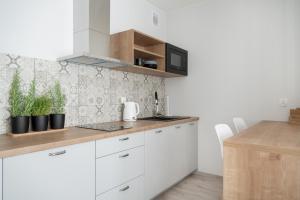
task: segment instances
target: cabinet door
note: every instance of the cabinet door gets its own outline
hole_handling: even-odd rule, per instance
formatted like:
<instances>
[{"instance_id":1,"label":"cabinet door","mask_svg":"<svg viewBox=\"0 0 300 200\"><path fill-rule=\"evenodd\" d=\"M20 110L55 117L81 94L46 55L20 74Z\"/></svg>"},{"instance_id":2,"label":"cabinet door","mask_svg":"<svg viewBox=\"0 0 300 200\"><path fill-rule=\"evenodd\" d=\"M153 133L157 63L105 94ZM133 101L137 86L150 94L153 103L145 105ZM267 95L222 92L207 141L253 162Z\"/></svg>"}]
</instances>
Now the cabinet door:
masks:
<instances>
[{"instance_id":1,"label":"cabinet door","mask_svg":"<svg viewBox=\"0 0 300 200\"><path fill-rule=\"evenodd\" d=\"M186 173L189 174L198 169L198 129L197 122L190 122L192 123L185 124L184 131L185 129L186 141L186 157L185 155L186 162L185 160L186 166Z\"/></svg>"},{"instance_id":2,"label":"cabinet door","mask_svg":"<svg viewBox=\"0 0 300 200\"><path fill-rule=\"evenodd\" d=\"M95 200L95 142L90 142L50 150L32 153L3 159L3 199L6 200L82 200Z\"/></svg>"},{"instance_id":3,"label":"cabinet door","mask_svg":"<svg viewBox=\"0 0 300 200\"><path fill-rule=\"evenodd\" d=\"M169 139L170 139L169 135L170 133L169 128L158 129L145 132L145 183L146 199L151 199L164 190L168 187L169 181L168 182L169 176L169 168L172 167L168 161L169 152Z\"/></svg>"},{"instance_id":4,"label":"cabinet door","mask_svg":"<svg viewBox=\"0 0 300 200\"><path fill-rule=\"evenodd\" d=\"M185 159L186 153L186 145L187 145L186 141L186 137L187 133L186 132L185 126L184 124L180 124L175 126L170 127L170 132L168 142L169 151L166 159L168 159L169 166L170 166L169 170L168 187L172 186L175 183L179 181L187 175L186 172L186 157Z\"/></svg>"}]
</instances>

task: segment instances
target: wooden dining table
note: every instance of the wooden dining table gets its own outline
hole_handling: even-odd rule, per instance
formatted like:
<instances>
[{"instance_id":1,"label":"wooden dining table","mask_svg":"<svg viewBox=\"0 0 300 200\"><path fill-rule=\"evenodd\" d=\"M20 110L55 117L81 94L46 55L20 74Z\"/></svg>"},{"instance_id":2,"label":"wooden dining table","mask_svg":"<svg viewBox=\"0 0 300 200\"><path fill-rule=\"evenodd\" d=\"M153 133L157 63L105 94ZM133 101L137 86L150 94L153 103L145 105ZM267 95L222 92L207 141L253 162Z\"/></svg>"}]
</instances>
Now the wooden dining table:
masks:
<instances>
[{"instance_id":1,"label":"wooden dining table","mask_svg":"<svg viewBox=\"0 0 300 200\"><path fill-rule=\"evenodd\" d=\"M223 180L223 200L300 200L300 126L290 124L287 122L263 121L224 141L224 157Z\"/></svg>"}]
</instances>

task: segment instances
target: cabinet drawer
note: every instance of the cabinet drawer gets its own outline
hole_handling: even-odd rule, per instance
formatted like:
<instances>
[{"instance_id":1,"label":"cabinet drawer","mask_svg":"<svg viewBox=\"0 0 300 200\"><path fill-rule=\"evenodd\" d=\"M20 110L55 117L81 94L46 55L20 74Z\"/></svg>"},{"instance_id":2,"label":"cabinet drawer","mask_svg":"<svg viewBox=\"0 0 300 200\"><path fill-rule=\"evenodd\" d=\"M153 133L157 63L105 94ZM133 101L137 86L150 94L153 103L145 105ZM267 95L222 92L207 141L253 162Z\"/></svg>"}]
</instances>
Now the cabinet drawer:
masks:
<instances>
[{"instance_id":1,"label":"cabinet drawer","mask_svg":"<svg viewBox=\"0 0 300 200\"><path fill-rule=\"evenodd\" d=\"M117 187L107 192L100 195L95 199L98 200L143 200L144 198L144 176L141 176L127 183Z\"/></svg>"},{"instance_id":2,"label":"cabinet drawer","mask_svg":"<svg viewBox=\"0 0 300 200\"><path fill-rule=\"evenodd\" d=\"M115 187L125 183L128 181L144 174L144 146L124 151L111 155L100 158L96 160L96 194L98 195L111 189Z\"/></svg>"},{"instance_id":3,"label":"cabinet drawer","mask_svg":"<svg viewBox=\"0 0 300 200\"><path fill-rule=\"evenodd\" d=\"M136 147L144 145L144 132L140 132L138 133L130 134L101 140L96 141L96 157L99 158L104 156L122 151Z\"/></svg>"}]
</instances>

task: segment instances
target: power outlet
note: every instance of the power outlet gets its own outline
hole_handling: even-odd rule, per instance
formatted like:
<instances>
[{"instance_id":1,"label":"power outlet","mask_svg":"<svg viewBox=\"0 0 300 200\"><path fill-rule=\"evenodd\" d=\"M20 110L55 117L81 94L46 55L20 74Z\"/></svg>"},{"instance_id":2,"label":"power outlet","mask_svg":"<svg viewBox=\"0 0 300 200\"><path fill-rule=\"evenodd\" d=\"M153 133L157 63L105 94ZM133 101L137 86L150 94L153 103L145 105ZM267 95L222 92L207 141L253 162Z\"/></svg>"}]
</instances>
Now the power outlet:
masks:
<instances>
[{"instance_id":1,"label":"power outlet","mask_svg":"<svg viewBox=\"0 0 300 200\"><path fill-rule=\"evenodd\" d=\"M286 98L281 98L279 101L280 108L281 107L287 107L288 105L288 99Z\"/></svg>"}]
</instances>

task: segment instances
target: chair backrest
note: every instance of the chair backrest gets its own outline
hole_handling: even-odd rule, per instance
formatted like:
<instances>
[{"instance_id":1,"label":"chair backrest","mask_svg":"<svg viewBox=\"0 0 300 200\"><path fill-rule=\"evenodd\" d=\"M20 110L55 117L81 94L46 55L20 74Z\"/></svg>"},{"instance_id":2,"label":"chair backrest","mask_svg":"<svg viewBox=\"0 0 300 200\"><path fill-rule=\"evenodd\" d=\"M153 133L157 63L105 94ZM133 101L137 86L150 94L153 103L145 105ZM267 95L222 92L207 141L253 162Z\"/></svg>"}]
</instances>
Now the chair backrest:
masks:
<instances>
[{"instance_id":1,"label":"chair backrest","mask_svg":"<svg viewBox=\"0 0 300 200\"><path fill-rule=\"evenodd\" d=\"M216 134L217 134L220 146L222 158L223 158L223 141L228 138L233 136L234 135L230 127L226 124L217 124L215 127Z\"/></svg>"},{"instance_id":2,"label":"chair backrest","mask_svg":"<svg viewBox=\"0 0 300 200\"><path fill-rule=\"evenodd\" d=\"M243 118L238 117L234 117L236 118L233 118L233 121L235 128L237 132L238 133L239 133L244 130L248 128L247 124L246 123Z\"/></svg>"}]
</instances>

